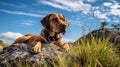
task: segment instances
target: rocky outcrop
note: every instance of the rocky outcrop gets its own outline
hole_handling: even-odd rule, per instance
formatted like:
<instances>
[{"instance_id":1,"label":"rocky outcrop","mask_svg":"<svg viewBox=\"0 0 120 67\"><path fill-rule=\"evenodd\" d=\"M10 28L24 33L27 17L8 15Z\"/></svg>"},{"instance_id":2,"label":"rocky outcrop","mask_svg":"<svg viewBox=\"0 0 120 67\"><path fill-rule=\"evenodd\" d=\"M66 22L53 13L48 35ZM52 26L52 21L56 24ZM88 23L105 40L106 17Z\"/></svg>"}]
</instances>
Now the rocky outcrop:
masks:
<instances>
[{"instance_id":1,"label":"rocky outcrop","mask_svg":"<svg viewBox=\"0 0 120 67\"><path fill-rule=\"evenodd\" d=\"M93 38L93 36L96 40L97 39L101 38L103 40L107 38L111 38L110 39L109 41L114 44L120 44L120 31L115 30L107 28L105 28L101 29L95 30L82 37L78 40L76 42L84 38Z\"/></svg>"},{"instance_id":2,"label":"rocky outcrop","mask_svg":"<svg viewBox=\"0 0 120 67\"><path fill-rule=\"evenodd\" d=\"M61 51L59 47L55 45L51 44L43 44L42 48L42 52L41 52L37 54L36 54L32 51L32 47L25 45L18 46L12 47L10 47L0 52L0 67L2 66L2 67L6 66L4 67L10 67L6 65L12 64L17 66L18 61L23 62L29 62L33 64L44 65L45 63L50 64L52 62L56 62L57 64L57 58L56 60L58 54L59 55L64 56L65 53Z\"/></svg>"},{"instance_id":3,"label":"rocky outcrop","mask_svg":"<svg viewBox=\"0 0 120 67\"><path fill-rule=\"evenodd\" d=\"M120 44L120 32L119 31L107 28L104 29L103 27L103 29L95 30L88 34L87 36L92 37L105 39L108 38L110 38L110 42L116 44Z\"/></svg>"}]
</instances>

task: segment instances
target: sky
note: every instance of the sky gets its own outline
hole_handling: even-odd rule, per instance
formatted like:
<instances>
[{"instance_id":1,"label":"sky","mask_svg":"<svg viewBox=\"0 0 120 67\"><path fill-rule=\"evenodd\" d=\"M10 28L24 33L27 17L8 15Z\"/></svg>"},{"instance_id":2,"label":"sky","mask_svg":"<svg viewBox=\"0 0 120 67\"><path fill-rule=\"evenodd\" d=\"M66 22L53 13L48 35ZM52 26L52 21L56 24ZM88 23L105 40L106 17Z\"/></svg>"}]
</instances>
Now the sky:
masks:
<instances>
[{"instance_id":1,"label":"sky","mask_svg":"<svg viewBox=\"0 0 120 67\"><path fill-rule=\"evenodd\" d=\"M120 24L120 0L0 0L0 40L8 44L10 44L17 38L26 34L30 33L34 34L39 35L41 30L43 29L43 27L40 22L41 19L47 15L51 13L55 13L64 14L64 15L70 24L70 25L65 35L63 35L63 41L65 42L72 41L72 42L77 40L78 39L83 35L89 33L89 32L100 28L100 26L101 22L106 21L110 24L106 27L111 27L111 24Z\"/></svg>"}]
</instances>

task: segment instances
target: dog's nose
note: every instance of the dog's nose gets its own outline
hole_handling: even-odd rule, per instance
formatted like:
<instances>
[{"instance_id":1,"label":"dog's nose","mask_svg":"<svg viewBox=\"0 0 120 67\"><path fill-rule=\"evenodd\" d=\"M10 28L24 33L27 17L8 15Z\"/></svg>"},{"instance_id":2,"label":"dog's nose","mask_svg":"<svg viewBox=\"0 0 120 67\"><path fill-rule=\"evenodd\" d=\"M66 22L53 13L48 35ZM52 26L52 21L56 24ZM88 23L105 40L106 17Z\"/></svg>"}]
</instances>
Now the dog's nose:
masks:
<instances>
[{"instance_id":1,"label":"dog's nose","mask_svg":"<svg viewBox=\"0 0 120 67\"><path fill-rule=\"evenodd\" d=\"M68 25L63 24L60 25L64 28Z\"/></svg>"}]
</instances>

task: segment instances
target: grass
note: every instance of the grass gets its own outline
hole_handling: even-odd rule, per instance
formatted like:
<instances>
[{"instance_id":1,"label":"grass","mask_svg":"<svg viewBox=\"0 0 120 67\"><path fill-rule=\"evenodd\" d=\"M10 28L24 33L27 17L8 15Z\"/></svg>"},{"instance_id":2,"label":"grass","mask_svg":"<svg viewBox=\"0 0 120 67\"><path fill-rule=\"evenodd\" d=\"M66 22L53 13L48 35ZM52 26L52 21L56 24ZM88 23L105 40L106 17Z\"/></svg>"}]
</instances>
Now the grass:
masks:
<instances>
[{"instance_id":1,"label":"grass","mask_svg":"<svg viewBox=\"0 0 120 67\"><path fill-rule=\"evenodd\" d=\"M57 63L55 62L51 62L51 64L48 64L46 61L45 64L43 66L34 64L30 63L32 62L21 63L22 62L17 63L18 67L120 67L120 56L117 54L115 53L117 52L116 48L113 48L113 46L110 42L109 44L109 38L105 40L103 40L99 39L97 40L93 38L91 39L83 40L85 39L83 39L74 44L71 44L70 47L71 48L70 52L66 53L65 57L57 55ZM12 67L14 66L10 66L8 67Z\"/></svg>"},{"instance_id":2,"label":"grass","mask_svg":"<svg viewBox=\"0 0 120 67\"><path fill-rule=\"evenodd\" d=\"M0 50L1 52L3 48L8 46L8 45L4 43L0 40Z\"/></svg>"},{"instance_id":3,"label":"grass","mask_svg":"<svg viewBox=\"0 0 120 67\"><path fill-rule=\"evenodd\" d=\"M116 54L116 48L111 47L114 46L110 43L109 42L109 38L105 40L103 40L99 39L97 40L93 38L92 39L82 40L75 44L78 45L71 48L71 53L74 57L75 58L74 62L78 62L76 64L80 66L81 67L119 67L120 65L120 58L118 54ZM72 59L74 58L72 58L71 61L73 61Z\"/></svg>"}]
</instances>

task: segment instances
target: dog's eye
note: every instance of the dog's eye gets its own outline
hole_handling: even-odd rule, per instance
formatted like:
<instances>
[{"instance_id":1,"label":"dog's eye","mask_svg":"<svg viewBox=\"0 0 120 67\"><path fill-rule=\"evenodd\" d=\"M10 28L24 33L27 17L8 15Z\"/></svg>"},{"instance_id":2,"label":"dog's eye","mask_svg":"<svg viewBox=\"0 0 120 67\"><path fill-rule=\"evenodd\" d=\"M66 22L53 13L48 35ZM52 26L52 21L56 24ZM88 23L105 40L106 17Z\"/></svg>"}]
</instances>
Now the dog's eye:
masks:
<instances>
[{"instance_id":1,"label":"dog's eye","mask_svg":"<svg viewBox=\"0 0 120 67\"><path fill-rule=\"evenodd\" d=\"M51 19L56 22L59 20L56 18Z\"/></svg>"}]
</instances>

